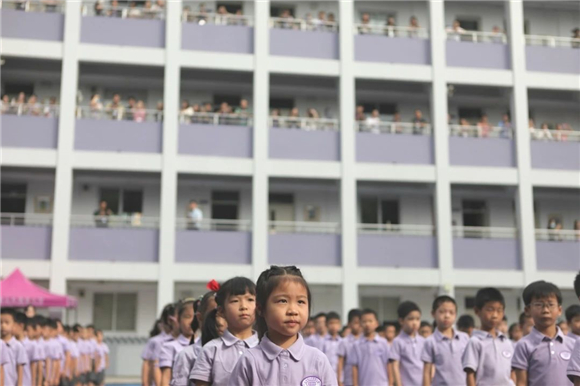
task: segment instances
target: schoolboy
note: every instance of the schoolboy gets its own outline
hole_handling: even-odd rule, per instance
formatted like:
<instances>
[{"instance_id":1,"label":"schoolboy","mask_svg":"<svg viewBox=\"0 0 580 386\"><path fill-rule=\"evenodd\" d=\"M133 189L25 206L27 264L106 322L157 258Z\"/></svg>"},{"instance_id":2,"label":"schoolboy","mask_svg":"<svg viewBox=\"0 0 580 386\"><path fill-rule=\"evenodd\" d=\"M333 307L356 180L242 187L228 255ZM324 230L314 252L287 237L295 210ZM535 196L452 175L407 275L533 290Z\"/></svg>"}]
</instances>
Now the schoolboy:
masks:
<instances>
[{"instance_id":1,"label":"schoolboy","mask_svg":"<svg viewBox=\"0 0 580 386\"><path fill-rule=\"evenodd\" d=\"M422 382L423 369L424 365L421 359L421 354L423 350L425 339L418 333L421 321L421 311L416 303L409 301L405 301L399 305L397 311L401 327L401 331L398 336L394 339L391 348L390 360L393 365L393 371L394 381L397 385L414 386L420 386Z\"/></svg>"},{"instance_id":2,"label":"schoolboy","mask_svg":"<svg viewBox=\"0 0 580 386\"><path fill-rule=\"evenodd\" d=\"M570 381L573 382L574 386L580 386L580 339L576 339L575 345L573 349L572 356L567 369L567 376ZM576 277L573 284L576 295L580 302L580 272Z\"/></svg>"},{"instance_id":3,"label":"schoolboy","mask_svg":"<svg viewBox=\"0 0 580 386\"><path fill-rule=\"evenodd\" d=\"M456 324L458 330L465 333L469 336L471 336L475 328L475 322L474 318L470 315L465 314L459 317Z\"/></svg>"},{"instance_id":4,"label":"schoolboy","mask_svg":"<svg viewBox=\"0 0 580 386\"><path fill-rule=\"evenodd\" d=\"M312 347L314 347L322 351L324 340L326 337L327 333L326 320L327 318L325 313L318 313L314 318L315 330L315 334L311 335L306 339L305 338L304 343Z\"/></svg>"},{"instance_id":5,"label":"schoolboy","mask_svg":"<svg viewBox=\"0 0 580 386\"><path fill-rule=\"evenodd\" d=\"M9 362L3 366L4 374L4 383L6 386L11 385L25 386L31 383L29 367L29 362L24 348L20 342L14 337L13 332L15 328L15 311L8 308L2 308L0 312L0 333L2 340L7 346L9 353ZM25 367L28 367L28 379L25 378L26 374Z\"/></svg>"},{"instance_id":6,"label":"schoolboy","mask_svg":"<svg viewBox=\"0 0 580 386\"><path fill-rule=\"evenodd\" d=\"M341 323L340 316L335 312L329 312L326 317L326 322L328 334L325 338L322 345L322 350L328 358L334 373L337 373L338 367L338 349L342 339L339 334L341 327Z\"/></svg>"},{"instance_id":7,"label":"schoolboy","mask_svg":"<svg viewBox=\"0 0 580 386\"><path fill-rule=\"evenodd\" d=\"M338 354L338 365L337 378L340 386L353 386L352 367L352 353L354 349L353 347L360 338L361 334L361 325L360 321L361 313L360 309L351 309L348 314L348 328L350 329L351 333L345 337L339 345Z\"/></svg>"},{"instance_id":8,"label":"schoolboy","mask_svg":"<svg viewBox=\"0 0 580 386\"><path fill-rule=\"evenodd\" d=\"M566 309L565 314L567 322L569 327L569 331L568 336L576 341L576 340L580 339L580 305L571 305Z\"/></svg>"}]
</instances>

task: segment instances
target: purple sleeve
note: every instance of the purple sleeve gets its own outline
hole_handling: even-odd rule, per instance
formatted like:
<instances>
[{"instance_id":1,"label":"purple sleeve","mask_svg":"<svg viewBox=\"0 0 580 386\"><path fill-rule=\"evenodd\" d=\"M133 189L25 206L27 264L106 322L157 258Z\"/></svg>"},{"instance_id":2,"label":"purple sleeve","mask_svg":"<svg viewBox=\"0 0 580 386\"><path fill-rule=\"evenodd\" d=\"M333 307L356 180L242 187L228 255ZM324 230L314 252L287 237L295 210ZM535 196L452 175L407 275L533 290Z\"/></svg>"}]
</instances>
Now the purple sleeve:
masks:
<instances>
[{"instance_id":1,"label":"purple sleeve","mask_svg":"<svg viewBox=\"0 0 580 386\"><path fill-rule=\"evenodd\" d=\"M247 352L247 353L240 358L237 363L230 377L228 382L228 386L250 385L254 385L253 369L255 365L253 356Z\"/></svg>"},{"instance_id":2,"label":"purple sleeve","mask_svg":"<svg viewBox=\"0 0 580 386\"><path fill-rule=\"evenodd\" d=\"M433 340L428 338L425 342L422 353L421 354L421 360L426 363L434 363L433 350Z\"/></svg>"},{"instance_id":3,"label":"purple sleeve","mask_svg":"<svg viewBox=\"0 0 580 386\"><path fill-rule=\"evenodd\" d=\"M528 353L527 347L524 340L520 340L515 347L514 354L512 360L512 368L523 370L528 370Z\"/></svg>"},{"instance_id":4,"label":"purple sleeve","mask_svg":"<svg viewBox=\"0 0 580 386\"><path fill-rule=\"evenodd\" d=\"M393 361L400 361L400 353L402 342L401 340L397 339L395 339L391 347L390 356L390 360Z\"/></svg>"},{"instance_id":5,"label":"purple sleeve","mask_svg":"<svg viewBox=\"0 0 580 386\"><path fill-rule=\"evenodd\" d=\"M569 364L568 363L567 374L568 378L574 383L574 378L580 378L580 339L577 339L575 344Z\"/></svg>"},{"instance_id":6,"label":"purple sleeve","mask_svg":"<svg viewBox=\"0 0 580 386\"><path fill-rule=\"evenodd\" d=\"M481 353L481 345L479 341L475 339L470 339L467 345L462 358L462 363L463 369L470 369L477 372L478 368L479 360Z\"/></svg>"},{"instance_id":7,"label":"purple sleeve","mask_svg":"<svg viewBox=\"0 0 580 386\"><path fill-rule=\"evenodd\" d=\"M193 368L190 374L190 380L197 380L212 383L212 369L216 352L216 346L207 344L204 348L202 352L197 359Z\"/></svg>"},{"instance_id":8,"label":"purple sleeve","mask_svg":"<svg viewBox=\"0 0 580 386\"><path fill-rule=\"evenodd\" d=\"M173 346L167 343L163 345L161 353L159 357L159 367L161 368L168 367L172 367L173 357Z\"/></svg>"},{"instance_id":9,"label":"purple sleeve","mask_svg":"<svg viewBox=\"0 0 580 386\"><path fill-rule=\"evenodd\" d=\"M23 345L20 344L15 347L17 347L17 351L15 356L16 362L19 365L24 365L29 364L29 360L25 349Z\"/></svg>"},{"instance_id":10,"label":"purple sleeve","mask_svg":"<svg viewBox=\"0 0 580 386\"><path fill-rule=\"evenodd\" d=\"M322 386L338 386L337 375L333 370L327 357L325 355L321 357L318 372L319 370L319 377L322 381Z\"/></svg>"},{"instance_id":11,"label":"purple sleeve","mask_svg":"<svg viewBox=\"0 0 580 386\"><path fill-rule=\"evenodd\" d=\"M353 366L358 366L359 359L358 356L358 345L353 345L352 350L352 355L348 355L348 363Z\"/></svg>"},{"instance_id":12,"label":"purple sleeve","mask_svg":"<svg viewBox=\"0 0 580 386\"><path fill-rule=\"evenodd\" d=\"M343 339L339 344L337 351L337 355L340 357L344 357L346 354L346 348L347 342L346 344L346 339Z\"/></svg>"},{"instance_id":13,"label":"purple sleeve","mask_svg":"<svg viewBox=\"0 0 580 386\"><path fill-rule=\"evenodd\" d=\"M0 364L2 365L7 364L11 361L9 359L8 348L4 342L5 341L1 341L0 350Z\"/></svg>"}]
</instances>

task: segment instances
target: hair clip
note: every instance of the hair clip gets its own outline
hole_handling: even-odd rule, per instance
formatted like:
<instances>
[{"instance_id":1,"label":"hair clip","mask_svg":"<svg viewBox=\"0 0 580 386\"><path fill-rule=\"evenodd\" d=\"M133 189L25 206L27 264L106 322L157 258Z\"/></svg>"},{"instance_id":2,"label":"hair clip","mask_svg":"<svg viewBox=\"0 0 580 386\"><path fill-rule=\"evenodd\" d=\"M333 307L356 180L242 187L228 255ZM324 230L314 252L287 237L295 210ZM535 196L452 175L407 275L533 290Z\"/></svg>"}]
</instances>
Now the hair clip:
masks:
<instances>
[{"instance_id":1,"label":"hair clip","mask_svg":"<svg viewBox=\"0 0 580 386\"><path fill-rule=\"evenodd\" d=\"M213 279L207 283L206 288L210 290L215 292L219 291L220 287L220 284L215 280Z\"/></svg>"}]
</instances>

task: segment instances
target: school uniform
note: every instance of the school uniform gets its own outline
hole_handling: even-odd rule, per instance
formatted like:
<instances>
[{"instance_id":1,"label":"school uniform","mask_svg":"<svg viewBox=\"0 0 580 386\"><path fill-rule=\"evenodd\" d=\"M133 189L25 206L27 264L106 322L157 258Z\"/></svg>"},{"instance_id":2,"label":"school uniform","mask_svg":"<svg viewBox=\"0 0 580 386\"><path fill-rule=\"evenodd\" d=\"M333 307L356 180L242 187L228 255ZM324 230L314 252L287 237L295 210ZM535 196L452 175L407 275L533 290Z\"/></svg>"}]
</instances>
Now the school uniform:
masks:
<instances>
[{"instance_id":1,"label":"school uniform","mask_svg":"<svg viewBox=\"0 0 580 386\"><path fill-rule=\"evenodd\" d=\"M514 349L512 342L500 331L496 331L497 337L494 338L491 334L484 331L478 330L474 330L463 355L462 361L463 369L470 369L476 373L476 386L514 385L511 379L511 362L513 357Z\"/></svg>"},{"instance_id":2,"label":"school uniform","mask_svg":"<svg viewBox=\"0 0 580 386\"><path fill-rule=\"evenodd\" d=\"M516 369L526 370L528 374L528 386L538 386L553 385L564 386L572 384L566 376L567 367L572 357L572 353L574 346L574 341L570 338L564 335L558 326L556 337L551 338L541 333L534 327L530 333L519 341L516 345L512 362L512 367Z\"/></svg>"},{"instance_id":3,"label":"school uniform","mask_svg":"<svg viewBox=\"0 0 580 386\"><path fill-rule=\"evenodd\" d=\"M30 364L26 351L23 345L14 336L7 342L5 342L8 349L7 351L11 361L4 367L5 373L5 385L16 385L18 373L17 370L17 366L21 365L23 366L22 379L22 385L31 385L32 382ZM6 378L6 367L14 368L13 376Z\"/></svg>"},{"instance_id":4,"label":"school uniform","mask_svg":"<svg viewBox=\"0 0 580 386\"><path fill-rule=\"evenodd\" d=\"M104 343L97 343L97 351L100 358L100 362L98 368L96 368L96 380L95 385L99 385L103 383L105 377L106 363L106 358L109 353L109 348L107 344L103 342Z\"/></svg>"},{"instance_id":5,"label":"school uniform","mask_svg":"<svg viewBox=\"0 0 580 386\"><path fill-rule=\"evenodd\" d=\"M71 384L76 386L76 384L78 381L78 377L75 376L75 370L76 369L78 369L78 363L80 360L80 353L78 347L78 343L71 339L70 344L70 353L71 363L72 365L72 360L76 360L77 361L74 369L71 367L68 369L67 374L70 380L71 380Z\"/></svg>"},{"instance_id":6,"label":"school uniform","mask_svg":"<svg viewBox=\"0 0 580 386\"><path fill-rule=\"evenodd\" d=\"M191 340L181 335L176 339L169 341L164 344L160 355L159 364L159 368L173 367L175 358L179 352L189 345L190 341Z\"/></svg>"},{"instance_id":7,"label":"school uniform","mask_svg":"<svg viewBox=\"0 0 580 386\"><path fill-rule=\"evenodd\" d=\"M575 341L579 340L580 339L580 335L577 335L570 331L567 335L567 336Z\"/></svg>"},{"instance_id":8,"label":"school uniform","mask_svg":"<svg viewBox=\"0 0 580 386\"><path fill-rule=\"evenodd\" d=\"M26 336L21 342L24 347L28 357L30 363L38 362L44 359L44 356L37 341L35 340L31 340Z\"/></svg>"},{"instance_id":9,"label":"school uniform","mask_svg":"<svg viewBox=\"0 0 580 386\"><path fill-rule=\"evenodd\" d=\"M173 367L171 385L174 386L189 386L194 384L190 379L190 376L196 361L202 351L201 340L196 340L193 344L186 347L180 352L176 356Z\"/></svg>"},{"instance_id":10,"label":"school uniform","mask_svg":"<svg viewBox=\"0 0 580 386\"><path fill-rule=\"evenodd\" d=\"M304 339L304 343L309 346L314 347L322 351L324 342L328 334L323 336L322 336L318 334L314 334Z\"/></svg>"},{"instance_id":11,"label":"school uniform","mask_svg":"<svg viewBox=\"0 0 580 386\"><path fill-rule=\"evenodd\" d=\"M230 377L240 357L245 354L248 350L258 345L259 341L256 331L247 339L241 340L233 335L226 329L222 336L207 343L203 348L201 354L196 361L190 375L190 379L204 381L210 383L214 386L227 386Z\"/></svg>"},{"instance_id":12,"label":"school uniform","mask_svg":"<svg viewBox=\"0 0 580 386\"><path fill-rule=\"evenodd\" d=\"M394 339L391 346L390 361L399 361L399 368L402 385L407 386L422 385L422 381L424 364L421 357L425 342L425 338L417 333L413 338L402 330L399 335Z\"/></svg>"},{"instance_id":13,"label":"school uniform","mask_svg":"<svg viewBox=\"0 0 580 386\"><path fill-rule=\"evenodd\" d=\"M152 361L158 361L159 357L163 344L169 341L175 339L170 335L163 331L161 333L153 337L148 340L146 345L143 350L141 357L143 360Z\"/></svg>"},{"instance_id":14,"label":"school uniform","mask_svg":"<svg viewBox=\"0 0 580 386\"><path fill-rule=\"evenodd\" d=\"M567 376L572 383L575 377L580 378L580 339L577 339L574 346L571 358L568 365L567 370Z\"/></svg>"},{"instance_id":15,"label":"school uniform","mask_svg":"<svg viewBox=\"0 0 580 386\"><path fill-rule=\"evenodd\" d=\"M357 366L358 370L358 382L359 386L365 386L388 385L388 378L387 367L390 357L390 349L387 340L375 334L374 338L370 340L363 336L358 341L354 346L352 362L353 366Z\"/></svg>"},{"instance_id":16,"label":"school uniform","mask_svg":"<svg viewBox=\"0 0 580 386\"><path fill-rule=\"evenodd\" d=\"M51 369L45 369L45 374L46 378L51 379L54 377L53 371L54 361L61 361L64 355L60 342L56 338L52 338L45 340L46 344L45 348L46 352L46 356L51 359ZM60 371L61 372L65 371L61 366Z\"/></svg>"},{"instance_id":17,"label":"school uniform","mask_svg":"<svg viewBox=\"0 0 580 386\"><path fill-rule=\"evenodd\" d=\"M469 336L462 332L453 329L453 338L445 337L437 328L434 333L425 340L423 351L421 355L421 360L426 363L432 363L436 367L435 375L432 382L432 386L455 386L466 385L466 375L462 367L462 357L469 340Z\"/></svg>"},{"instance_id":18,"label":"school uniform","mask_svg":"<svg viewBox=\"0 0 580 386\"><path fill-rule=\"evenodd\" d=\"M327 357L335 374L337 373L338 365L338 353L340 344L344 338L338 336L334 339L330 334L324 338L322 346L322 351Z\"/></svg>"},{"instance_id":19,"label":"school uniform","mask_svg":"<svg viewBox=\"0 0 580 386\"><path fill-rule=\"evenodd\" d=\"M88 342L90 348L89 355L90 359L89 360L88 381L95 383L97 382L97 372L95 367L96 363L96 360L99 355L98 348L98 344L95 338L90 338Z\"/></svg>"},{"instance_id":20,"label":"school uniform","mask_svg":"<svg viewBox=\"0 0 580 386\"><path fill-rule=\"evenodd\" d=\"M354 336L354 335L350 334L341 341L338 348L337 352L338 356L344 358L343 365L342 380L345 386L353 386L352 365L352 353L354 349L353 347L356 342L360 339Z\"/></svg>"},{"instance_id":21,"label":"school uniform","mask_svg":"<svg viewBox=\"0 0 580 386\"><path fill-rule=\"evenodd\" d=\"M3 367L4 373L6 373L7 369L7 367L10 363L10 359L7 345L6 344L3 340L0 340L0 363Z\"/></svg>"},{"instance_id":22,"label":"school uniform","mask_svg":"<svg viewBox=\"0 0 580 386\"><path fill-rule=\"evenodd\" d=\"M228 383L229 386L251 385L256 386L270 385L283 386L335 386L339 384L326 356L320 351L305 344L302 336L299 333L297 341L287 349L283 349L275 344L265 335L258 345L248 350L239 360L233 371Z\"/></svg>"},{"instance_id":23,"label":"school uniform","mask_svg":"<svg viewBox=\"0 0 580 386\"><path fill-rule=\"evenodd\" d=\"M78 366L80 374L79 377L81 383L88 383L89 377L88 379L90 368L90 346L87 340L83 339L79 339L77 342L78 347L80 356Z\"/></svg>"}]
</instances>

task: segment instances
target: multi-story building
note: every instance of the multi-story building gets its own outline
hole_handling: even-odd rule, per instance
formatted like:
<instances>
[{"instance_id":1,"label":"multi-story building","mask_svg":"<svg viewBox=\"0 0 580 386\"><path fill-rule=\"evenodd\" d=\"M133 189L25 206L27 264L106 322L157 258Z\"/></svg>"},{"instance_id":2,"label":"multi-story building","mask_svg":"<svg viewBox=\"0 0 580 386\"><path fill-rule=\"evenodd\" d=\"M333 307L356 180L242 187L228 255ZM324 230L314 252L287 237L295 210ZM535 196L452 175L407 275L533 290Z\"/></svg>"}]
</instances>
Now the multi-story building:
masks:
<instances>
[{"instance_id":1,"label":"multi-story building","mask_svg":"<svg viewBox=\"0 0 580 386\"><path fill-rule=\"evenodd\" d=\"M460 313L469 312L476 289L489 284L503 289L508 303L507 315L511 323L524 308L518 297L525 284L538 279L552 280L563 289L566 302L572 302L572 274L580 269L580 235L573 229L580 216L580 40L569 37L580 24L578 3L563 1L430 1L219 2L189 3L173 0L150 7L72 2L44 4L2 1L2 93L9 95L2 105L2 258L4 275L17 266L28 276L56 292L77 296L80 307L65 314L68 322L96 323L110 336L145 336L162 306L175 299L203 294L207 280L243 275L255 279L268 264L300 265L314 293L313 311L335 310L344 314L351 308L364 305L376 309L383 320L394 319L398 301L414 298L427 316L434 296L441 292L456 296ZM202 113L195 105L212 109L240 105L244 98L251 113ZM138 359L138 347L122 341L114 356ZM203 213L203 221L190 222L185 215L193 199ZM137 367L125 363L112 372L132 375ZM37 96L38 102L18 104L18 93ZM102 200L106 202L111 216L94 216ZM109 107L119 93L123 108ZM135 110L128 108L128 97L134 98ZM224 5L230 16L215 13ZM330 22L317 21L320 10ZM296 106L299 116L289 116Z\"/></svg>"}]
</instances>

